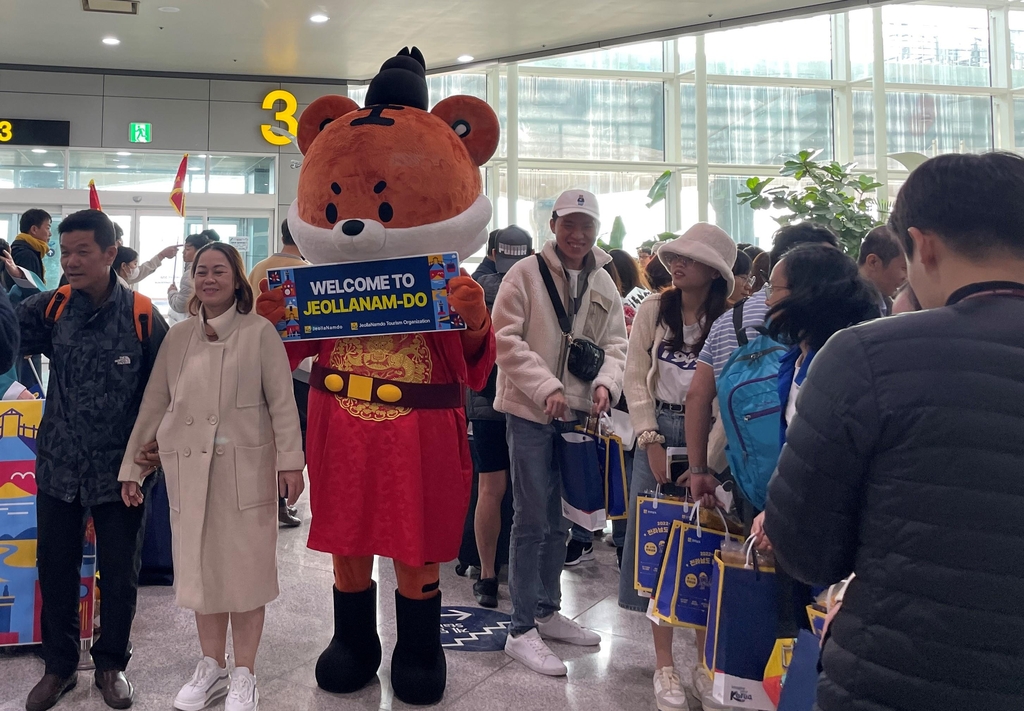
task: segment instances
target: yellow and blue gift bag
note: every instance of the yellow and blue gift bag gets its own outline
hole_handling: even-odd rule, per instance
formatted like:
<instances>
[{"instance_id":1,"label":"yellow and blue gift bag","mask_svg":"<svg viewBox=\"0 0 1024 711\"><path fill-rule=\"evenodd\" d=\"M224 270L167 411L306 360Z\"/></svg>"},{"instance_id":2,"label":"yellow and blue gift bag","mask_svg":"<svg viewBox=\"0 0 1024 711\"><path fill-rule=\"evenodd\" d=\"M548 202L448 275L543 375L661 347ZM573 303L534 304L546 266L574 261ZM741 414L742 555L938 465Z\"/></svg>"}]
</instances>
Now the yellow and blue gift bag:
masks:
<instances>
[{"instance_id":1,"label":"yellow and blue gift bag","mask_svg":"<svg viewBox=\"0 0 1024 711\"><path fill-rule=\"evenodd\" d=\"M635 529L634 586L640 596L650 597L658 584L660 568L666 553L666 547L673 522L687 520L694 505L680 498L662 496L659 485L659 490L651 494L638 495L636 503Z\"/></svg>"},{"instance_id":2,"label":"yellow and blue gift bag","mask_svg":"<svg viewBox=\"0 0 1024 711\"><path fill-rule=\"evenodd\" d=\"M562 513L565 518L589 530L602 530L606 522L606 515L604 507L604 484L599 461L596 436L577 428L576 431L562 433L556 448L561 472L562 486Z\"/></svg>"},{"instance_id":3,"label":"yellow and blue gift bag","mask_svg":"<svg viewBox=\"0 0 1024 711\"><path fill-rule=\"evenodd\" d=\"M691 518L696 517L695 521L674 521L670 533L664 560L660 568L658 584L654 596L654 605L651 613L657 618L672 625L703 629L707 624L714 556L726 538L741 542L744 537L727 532L727 526L723 520L720 527L724 530L715 530L700 523L700 506L691 511Z\"/></svg>"},{"instance_id":4,"label":"yellow and blue gift bag","mask_svg":"<svg viewBox=\"0 0 1024 711\"><path fill-rule=\"evenodd\" d=\"M603 473L605 488L605 507L608 520L622 520L627 518L627 509L629 496L625 458L625 453L622 441L618 435L601 435L598 445L599 460L604 462Z\"/></svg>"},{"instance_id":5,"label":"yellow and blue gift bag","mask_svg":"<svg viewBox=\"0 0 1024 711\"><path fill-rule=\"evenodd\" d=\"M777 612L775 570L722 562L721 553L715 553L711 583L706 640L703 657L704 665L713 675L712 695L716 702L728 707L773 711L775 706L763 685L764 672L776 646Z\"/></svg>"}]
</instances>

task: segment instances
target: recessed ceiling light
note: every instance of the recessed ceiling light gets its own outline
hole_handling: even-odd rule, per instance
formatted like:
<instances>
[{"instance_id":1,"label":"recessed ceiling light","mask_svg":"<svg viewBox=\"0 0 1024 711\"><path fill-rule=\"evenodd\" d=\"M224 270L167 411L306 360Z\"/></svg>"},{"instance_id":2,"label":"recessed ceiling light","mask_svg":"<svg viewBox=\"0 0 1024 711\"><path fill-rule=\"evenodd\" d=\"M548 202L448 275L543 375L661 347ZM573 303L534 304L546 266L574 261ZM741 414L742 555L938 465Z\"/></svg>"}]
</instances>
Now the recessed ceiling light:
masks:
<instances>
[{"instance_id":1,"label":"recessed ceiling light","mask_svg":"<svg viewBox=\"0 0 1024 711\"><path fill-rule=\"evenodd\" d=\"M457 61L464 63L472 62L474 59L473 55L463 54L457 58Z\"/></svg>"},{"instance_id":2,"label":"recessed ceiling light","mask_svg":"<svg viewBox=\"0 0 1024 711\"><path fill-rule=\"evenodd\" d=\"M208 156L205 154L199 154L195 157L197 158L201 158L204 159Z\"/></svg>"},{"instance_id":3,"label":"recessed ceiling light","mask_svg":"<svg viewBox=\"0 0 1024 711\"><path fill-rule=\"evenodd\" d=\"M325 14L321 13L317 13L310 17L310 21L316 23L323 23L327 22L330 18Z\"/></svg>"},{"instance_id":4,"label":"recessed ceiling light","mask_svg":"<svg viewBox=\"0 0 1024 711\"><path fill-rule=\"evenodd\" d=\"M157 9L161 12L168 13L176 13L180 11L180 8L172 6L164 6Z\"/></svg>"},{"instance_id":5,"label":"recessed ceiling light","mask_svg":"<svg viewBox=\"0 0 1024 711\"><path fill-rule=\"evenodd\" d=\"M131 152L125 151L120 151L116 153L118 154L116 155L123 157L132 156Z\"/></svg>"},{"instance_id":6,"label":"recessed ceiling light","mask_svg":"<svg viewBox=\"0 0 1024 711\"><path fill-rule=\"evenodd\" d=\"M115 37L106 37L101 40L105 45L115 46L120 44L120 40Z\"/></svg>"},{"instance_id":7,"label":"recessed ceiling light","mask_svg":"<svg viewBox=\"0 0 1024 711\"><path fill-rule=\"evenodd\" d=\"M126 169L130 168L130 166L126 164L120 164L116 166L119 169Z\"/></svg>"},{"instance_id":8,"label":"recessed ceiling light","mask_svg":"<svg viewBox=\"0 0 1024 711\"><path fill-rule=\"evenodd\" d=\"M37 148L31 150L33 151L31 152L38 154L44 154L48 152L45 149Z\"/></svg>"},{"instance_id":9,"label":"recessed ceiling light","mask_svg":"<svg viewBox=\"0 0 1024 711\"><path fill-rule=\"evenodd\" d=\"M53 168L53 167L57 167L57 164L53 162L47 162L43 164L44 167Z\"/></svg>"}]
</instances>

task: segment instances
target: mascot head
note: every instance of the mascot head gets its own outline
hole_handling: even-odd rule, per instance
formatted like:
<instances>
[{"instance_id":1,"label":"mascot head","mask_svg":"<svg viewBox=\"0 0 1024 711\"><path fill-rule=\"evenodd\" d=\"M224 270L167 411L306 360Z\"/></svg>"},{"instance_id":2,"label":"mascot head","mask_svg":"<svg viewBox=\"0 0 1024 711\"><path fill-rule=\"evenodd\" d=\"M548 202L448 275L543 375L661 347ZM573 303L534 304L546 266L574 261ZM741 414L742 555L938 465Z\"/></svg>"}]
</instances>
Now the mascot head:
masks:
<instances>
[{"instance_id":1,"label":"mascot head","mask_svg":"<svg viewBox=\"0 0 1024 711\"><path fill-rule=\"evenodd\" d=\"M314 263L348 262L455 251L464 259L485 245L491 213L490 201L483 195L479 168L492 156L498 144L499 122L488 103L463 94L449 97L429 111L424 57L416 47L387 60L368 88L365 109L347 97L324 96L311 103L299 118L298 145L305 157L300 173L297 198L287 214L290 231L305 258Z\"/></svg>"}]
</instances>

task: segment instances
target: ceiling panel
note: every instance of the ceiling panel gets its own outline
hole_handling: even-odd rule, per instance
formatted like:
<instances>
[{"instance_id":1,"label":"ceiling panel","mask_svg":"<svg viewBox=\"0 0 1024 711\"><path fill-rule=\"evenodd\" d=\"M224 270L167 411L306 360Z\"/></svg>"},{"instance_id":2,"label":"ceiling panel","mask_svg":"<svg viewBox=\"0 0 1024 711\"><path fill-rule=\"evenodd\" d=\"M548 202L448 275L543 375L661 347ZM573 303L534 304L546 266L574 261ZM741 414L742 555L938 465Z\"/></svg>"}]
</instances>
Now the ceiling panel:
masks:
<instances>
[{"instance_id":1,"label":"ceiling panel","mask_svg":"<svg viewBox=\"0 0 1024 711\"><path fill-rule=\"evenodd\" d=\"M432 69L459 65L456 58L467 54L483 61L576 48L638 35L730 23L743 18L762 19L768 14L867 6L869 0L826 2L819 0L589 0L584 3L553 3L548 0L162 0L142 0L137 16L83 12L81 0L3 0L0 27L0 64L167 72L363 80L372 76L383 60L405 45L419 45ZM331 18L320 25L309 20L317 12ZM104 37L116 37L121 43L113 47L102 43Z\"/></svg>"}]
</instances>

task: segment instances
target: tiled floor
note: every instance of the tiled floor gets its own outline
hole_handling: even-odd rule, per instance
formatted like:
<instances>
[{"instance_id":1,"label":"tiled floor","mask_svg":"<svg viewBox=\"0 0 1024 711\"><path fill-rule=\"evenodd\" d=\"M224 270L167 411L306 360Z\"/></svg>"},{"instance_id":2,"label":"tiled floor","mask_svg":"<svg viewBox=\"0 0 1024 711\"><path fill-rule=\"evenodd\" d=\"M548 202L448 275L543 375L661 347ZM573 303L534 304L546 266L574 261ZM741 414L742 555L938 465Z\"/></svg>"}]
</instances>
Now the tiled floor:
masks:
<instances>
[{"instance_id":1,"label":"tiled floor","mask_svg":"<svg viewBox=\"0 0 1024 711\"><path fill-rule=\"evenodd\" d=\"M566 570L562 575L563 613L602 633L601 647L588 649L553 643L552 649L567 662L568 678L546 678L529 671L502 653L447 652L448 691L436 708L462 711L496 709L534 710L651 711L655 709L651 681L654 659L648 624L642 615L621 610L616 604L617 578L614 549L599 540L595 545L597 559ZM263 711L409 709L393 698L388 677L391 650L394 644L394 573L389 561L381 561L375 577L381 590L378 616L384 652L379 681L348 697L328 694L316 687L313 664L332 636L331 558L305 548L307 527L281 531L279 546L281 597L268 607L266 628L256 668ZM133 636L135 654L128 672L137 689L135 710L170 710L173 696L193 671L199 652L192 614L175 606L170 588L142 588ZM23 709L26 694L42 673L42 664L30 651L0 653L0 711ZM89 673L81 673L79 684L56 708L95 711L106 709ZM442 588L445 605L475 606L469 579L456 577L453 564L442 565ZM688 630L676 633L676 664L685 682L695 661L694 637ZM500 610L509 612L507 588L502 584ZM309 517L301 502L302 516Z\"/></svg>"}]
</instances>

